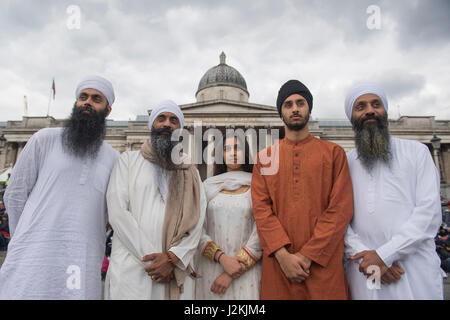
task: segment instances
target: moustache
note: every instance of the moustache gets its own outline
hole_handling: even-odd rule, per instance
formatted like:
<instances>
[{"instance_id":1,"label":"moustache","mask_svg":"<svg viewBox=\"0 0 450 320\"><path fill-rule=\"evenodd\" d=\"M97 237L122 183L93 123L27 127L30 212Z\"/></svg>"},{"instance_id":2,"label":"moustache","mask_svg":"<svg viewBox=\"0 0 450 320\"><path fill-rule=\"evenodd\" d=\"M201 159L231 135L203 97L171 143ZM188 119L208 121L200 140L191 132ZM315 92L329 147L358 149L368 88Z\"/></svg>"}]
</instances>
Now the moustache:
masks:
<instances>
[{"instance_id":1,"label":"moustache","mask_svg":"<svg viewBox=\"0 0 450 320\"><path fill-rule=\"evenodd\" d=\"M152 135L159 135L164 134L166 133L170 135L171 133L172 135L173 130L171 128L167 127L165 127L157 129L153 128L151 132Z\"/></svg>"},{"instance_id":2,"label":"moustache","mask_svg":"<svg viewBox=\"0 0 450 320\"><path fill-rule=\"evenodd\" d=\"M361 119L361 123L363 123L368 120L376 120L379 124L381 120L378 116L370 114L365 116Z\"/></svg>"},{"instance_id":3,"label":"moustache","mask_svg":"<svg viewBox=\"0 0 450 320\"><path fill-rule=\"evenodd\" d=\"M97 113L95 109L90 105L88 104L84 104L86 105L81 106L76 109L76 113L79 114L85 114L86 110L89 114L95 114Z\"/></svg>"}]
</instances>

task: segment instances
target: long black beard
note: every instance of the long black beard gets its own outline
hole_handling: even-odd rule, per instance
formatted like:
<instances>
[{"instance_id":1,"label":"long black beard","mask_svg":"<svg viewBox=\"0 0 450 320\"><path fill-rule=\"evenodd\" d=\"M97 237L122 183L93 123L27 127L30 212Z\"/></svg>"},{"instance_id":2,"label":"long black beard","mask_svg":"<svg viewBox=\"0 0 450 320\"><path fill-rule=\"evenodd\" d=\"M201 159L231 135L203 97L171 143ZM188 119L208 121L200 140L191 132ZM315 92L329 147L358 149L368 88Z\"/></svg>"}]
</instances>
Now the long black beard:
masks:
<instances>
[{"instance_id":1,"label":"long black beard","mask_svg":"<svg viewBox=\"0 0 450 320\"><path fill-rule=\"evenodd\" d=\"M85 105L81 107L77 107L75 102L70 118L67 121L65 125L62 137L63 141L63 145L68 152L78 157L83 158L85 157L96 158L96 157L104 139L106 131L106 116L108 111L106 107L104 111L99 112L95 111L90 105ZM90 110L89 114L84 113L82 112L88 110Z\"/></svg>"},{"instance_id":2,"label":"long black beard","mask_svg":"<svg viewBox=\"0 0 450 320\"><path fill-rule=\"evenodd\" d=\"M289 123L282 115L282 119L284 123L285 123L289 130L295 131L299 131L303 129L308 124L310 115L309 112L304 119L305 121L301 123Z\"/></svg>"},{"instance_id":3,"label":"long black beard","mask_svg":"<svg viewBox=\"0 0 450 320\"><path fill-rule=\"evenodd\" d=\"M352 118L352 123L355 134L355 143L359 159L360 159L364 167L370 171L371 171L378 160L388 165L391 159L390 136L388 126L387 116L378 117L374 115L368 115L370 116L363 117L357 120ZM364 125L364 121L368 119L375 119L378 123L375 125Z\"/></svg>"},{"instance_id":4,"label":"long black beard","mask_svg":"<svg viewBox=\"0 0 450 320\"><path fill-rule=\"evenodd\" d=\"M159 161L163 166L172 165L173 163L171 156L173 149L179 141L171 141L172 129L164 127L159 129L152 128L151 133L151 141L152 147ZM163 132L168 132L168 135L160 134Z\"/></svg>"}]
</instances>

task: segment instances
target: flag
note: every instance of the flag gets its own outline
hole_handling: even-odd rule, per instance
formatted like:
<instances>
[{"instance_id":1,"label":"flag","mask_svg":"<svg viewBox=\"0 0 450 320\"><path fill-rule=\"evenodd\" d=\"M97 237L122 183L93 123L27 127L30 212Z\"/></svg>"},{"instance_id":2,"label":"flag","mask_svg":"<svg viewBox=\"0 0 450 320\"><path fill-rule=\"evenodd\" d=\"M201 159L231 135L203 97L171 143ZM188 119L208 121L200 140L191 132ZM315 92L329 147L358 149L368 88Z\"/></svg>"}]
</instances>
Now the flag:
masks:
<instances>
[{"instance_id":1,"label":"flag","mask_svg":"<svg viewBox=\"0 0 450 320\"><path fill-rule=\"evenodd\" d=\"M52 87L53 95L53 100L55 100L56 89L55 88L55 81L53 77Z\"/></svg>"}]
</instances>

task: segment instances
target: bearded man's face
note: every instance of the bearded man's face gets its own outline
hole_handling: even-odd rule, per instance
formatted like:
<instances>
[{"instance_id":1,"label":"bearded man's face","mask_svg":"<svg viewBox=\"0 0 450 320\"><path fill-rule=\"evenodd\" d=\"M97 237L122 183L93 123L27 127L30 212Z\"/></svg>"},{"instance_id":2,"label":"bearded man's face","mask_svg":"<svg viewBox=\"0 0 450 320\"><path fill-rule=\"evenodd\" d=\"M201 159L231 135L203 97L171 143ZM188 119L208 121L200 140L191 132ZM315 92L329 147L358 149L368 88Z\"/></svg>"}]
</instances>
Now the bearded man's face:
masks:
<instances>
[{"instance_id":1,"label":"bearded man's face","mask_svg":"<svg viewBox=\"0 0 450 320\"><path fill-rule=\"evenodd\" d=\"M170 112L163 112L158 115L154 121L151 132L151 141L152 147L161 162L173 163L171 156L173 148L177 145L178 141L171 141L173 131L180 128L180 124L179 120L176 115Z\"/></svg>"},{"instance_id":2,"label":"bearded man's face","mask_svg":"<svg viewBox=\"0 0 450 320\"><path fill-rule=\"evenodd\" d=\"M87 157L95 158L103 142L106 131L106 118L111 110L105 97L98 91L94 89L84 89L80 94L72 109L72 113L66 123L63 133L63 144L70 153L80 158Z\"/></svg>"},{"instance_id":3,"label":"bearded man's face","mask_svg":"<svg viewBox=\"0 0 450 320\"><path fill-rule=\"evenodd\" d=\"M351 122L355 133L355 143L359 158L364 166L370 171L378 160L388 164L391 158L390 143L390 136L388 126L387 114L380 98L373 94L365 94L358 98L354 103Z\"/></svg>"}]
</instances>

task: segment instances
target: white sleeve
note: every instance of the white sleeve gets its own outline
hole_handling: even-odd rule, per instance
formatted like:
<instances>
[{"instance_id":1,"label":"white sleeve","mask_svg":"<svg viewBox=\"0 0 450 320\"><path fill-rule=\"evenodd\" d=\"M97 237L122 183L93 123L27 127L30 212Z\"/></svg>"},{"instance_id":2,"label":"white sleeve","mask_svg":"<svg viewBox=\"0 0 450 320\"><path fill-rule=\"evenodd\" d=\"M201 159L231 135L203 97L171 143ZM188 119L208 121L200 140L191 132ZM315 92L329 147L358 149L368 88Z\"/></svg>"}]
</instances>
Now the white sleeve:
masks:
<instances>
[{"instance_id":1,"label":"white sleeve","mask_svg":"<svg viewBox=\"0 0 450 320\"><path fill-rule=\"evenodd\" d=\"M255 221L253 221L252 231L248 240L245 246L249 249L251 254L255 256L258 259L262 258L261 257L263 252L262 247L257 231L257 229Z\"/></svg>"},{"instance_id":2,"label":"white sleeve","mask_svg":"<svg viewBox=\"0 0 450 320\"><path fill-rule=\"evenodd\" d=\"M200 239L198 249L202 252L206 244L211 241L215 241L207 234L207 216L205 213L205 217L202 229L202 233Z\"/></svg>"},{"instance_id":3,"label":"white sleeve","mask_svg":"<svg viewBox=\"0 0 450 320\"><path fill-rule=\"evenodd\" d=\"M188 236L184 237L180 243L176 246L170 248L170 251L176 255L180 259L177 263L177 265L180 269L185 270L192 261L197 249L200 240L202 236L203 227L205 218L207 202L204 188L203 183L200 182L200 216L198 221L196 225L189 234ZM199 181L201 181L200 176L199 177Z\"/></svg>"},{"instance_id":4,"label":"white sleeve","mask_svg":"<svg viewBox=\"0 0 450 320\"><path fill-rule=\"evenodd\" d=\"M422 244L425 240L434 239L442 222L440 199L440 183L439 174L428 150L423 146L422 150L417 150L416 176L415 187L415 207L409 219L405 222L400 231L387 242L376 250L381 259L390 267L394 261L401 259L405 255L413 254L418 246Z\"/></svg>"},{"instance_id":5,"label":"white sleeve","mask_svg":"<svg viewBox=\"0 0 450 320\"><path fill-rule=\"evenodd\" d=\"M38 176L41 160L41 156L39 142L39 131L31 137L20 154L11 174L8 186L4 195L4 200L5 206L9 219L9 226L11 238L13 235L26 203L29 195L33 189Z\"/></svg>"},{"instance_id":6,"label":"white sleeve","mask_svg":"<svg viewBox=\"0 0 450 320\"><path fill-rule=\"evenodd\" d=\"M363 251L370 250L363 242L357 233L352 229L351 224L348 224L344 239L345 245L344 250L344 254L347 259L348 259L352 256Z\"/></svg>"},{"instance_id":7,"label":"white sleeve","mask_svg":"<svg viewBox=\"0 0 450 320\"><path fill-rule=\"evenodd\" d=\"M109 222L114 232L114 237L118 237L122 243L134 257L140 261L145 254L156 253L153 249L145 253L141 245L141 241L146 241L146 250L151 244L151 242L147 240L145 234L141 229L138 223L131 212L129 210L129 205L130 201L129 192L128 154L125 152L121 154L112 171L106 195L109 218Z\"/></svg>"}]
</instances>

